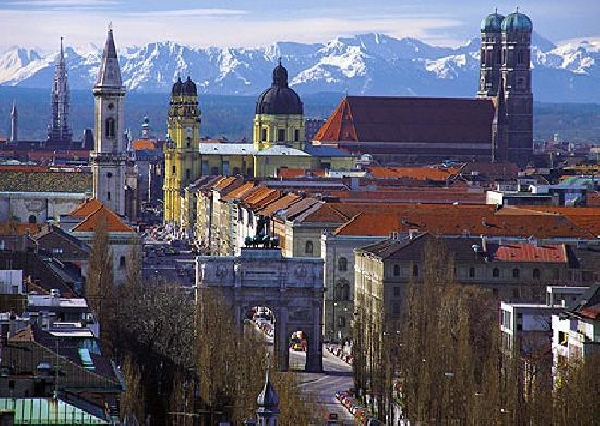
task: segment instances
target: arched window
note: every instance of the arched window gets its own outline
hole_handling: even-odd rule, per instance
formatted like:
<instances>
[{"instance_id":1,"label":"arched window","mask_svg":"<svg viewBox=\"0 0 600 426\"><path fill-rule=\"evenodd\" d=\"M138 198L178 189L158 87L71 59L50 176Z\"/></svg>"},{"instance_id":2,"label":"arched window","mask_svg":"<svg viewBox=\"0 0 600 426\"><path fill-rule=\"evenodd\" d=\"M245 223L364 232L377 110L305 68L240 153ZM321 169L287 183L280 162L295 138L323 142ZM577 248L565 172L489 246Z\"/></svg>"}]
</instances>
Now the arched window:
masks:
<instances>
[{"instance_id":1,"label":"arched window","mask_svg":"<svg viewBox=\"0 0 600 426\"><path fill-rule=\"evenodd\" d=\"M37 223L37 217L34 215L30 215L28 219L28 222L32 224L33 224Z\"/></svg>"},{"instance_id":2,"label":"arched window","mask_svg":"<svg viewBox=\"0 0 600 426\"><path fill-rule=\"evenodd\" d=\"M512 270L512 274L513 278L519 278L520 274L520 273L519 269L515 268Z\"/></svg>"},{"instance_id":3,"label":"arched window","mask_svg":"<svg viewBox=\"0 0 600 426\"><path fill-rule=\"evenodd\" d=\"M105 120L105 136L108 138L114 138L115 136L115 122L114 118L110 117Z\"/></svg>"},{"instance_id":4,"label":"arched window","mask_svg":"<svg viewBox=\"0 0 600 426\"><path fill-rule=\"evenodd\" d=\"M341 271L347 271L347 260L345 257L341 257L338 261L338 270Z\"/></svg>"},{"instance_id":5,"label":"arched window","mask_svg":"<svg viewBox=\"0 0 600 426\"><path fill-rule=\"evenodd\" d=\"M475 277L475 268L473 267L472 266L469 270L469 277Z\"/></svg>"},{"instance_id":6,"label":"arched window","mask_svg":"<svg viewBox=\"0 0 600 426\"><path fill-rule=\"evenodd\" d=\"M346 280L342 286L342 300L345 301L349 301L350 299L350 286L348 282Z\"/></svg>"},{"instance_id":7,"label":"arched window","mask_svg":"<svg viewBox=\"0 0 600 426\"><path fill-rule=\"evenodd\" d=\"M533 270L533 278L536 279L540 279L541 277L541 273L540 269L536 268L534 269Z\"/></svg>"},{"instance_id":8,"label":"arched window","mask_svg":"<svg viewBox=\"0 0 600 426\"><path fill-rule=\"evenodd\" d=\"M419 269L417 264L413 264L412 271L413 278L414 277L418 277L419 273Z\"/></svg>"},{"instance_id":9,"label":"arched window","mask_svg":"<svg viewBox=\"0 0 600 426\"><path fill-rule=\"evenodd\" d=\"M499 277L499 270L498 268L494 268L493 271L493 277Z\"/></svg>"},{"instance_id":10,"label":"arched window","mask_svg":"<svg viewBox=\"0 0 600 426\"><path fill-rule=\"evenodd\" d=\"M393 267L393 275L396 276L400 276L401 272L401 270L400 265L396 264Z\"/></svg>"},{"instance_id":11,"label":"arched window","mask_svg":"<svg viewBox=\"0 0 600 426\"><path fill-rule=\"evenodd\" d=\"M305 246L305 254L313 254L313 242L311 241L306 241Z\"/></svg>"}]
</instances>

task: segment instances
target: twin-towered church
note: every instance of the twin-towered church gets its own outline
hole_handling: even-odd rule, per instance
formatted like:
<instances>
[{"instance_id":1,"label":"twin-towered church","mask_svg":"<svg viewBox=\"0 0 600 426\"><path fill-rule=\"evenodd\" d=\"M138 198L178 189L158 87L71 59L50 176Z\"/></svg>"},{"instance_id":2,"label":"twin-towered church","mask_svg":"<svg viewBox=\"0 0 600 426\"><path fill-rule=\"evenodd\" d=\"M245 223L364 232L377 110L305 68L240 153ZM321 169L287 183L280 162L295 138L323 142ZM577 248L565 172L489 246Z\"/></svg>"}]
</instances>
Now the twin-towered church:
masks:
<instances>
[{"instance_id":1,"label":"twin-towered church","mask_svg":"<svg viewBox=\"0 0 600 426\"><path fill-rule=\"evenodd\" d=\"M247 177L274 177L278 169L285 167L303 168L348 169L355 167L357 156L368 154L380 164L432 164L446 160L461 161L509 161L521 164L531 159L533 138L533 101L530 60L532 21L525 15L516 11L505 17L497 13L487 16L481 23L481 58L477 97L473 99L359 96L345 96L312 141L306 141L304 106L299 96L288 84L288 72L280 62L274 69L271 86L258 97L253 125L253 143L221 143L203 142L200 137L200 115L197 87L189 76L184 82L179 77L172 87L168 116L168 140L165 146L164 207L164 222L179 223L181 214L181 195L184 188L206 175L239 175ZM95 104L94 150L92 154L93 184L94 196L118 214L125 215L125 184L124 103L125 89L122 82L113 36L110 28L104 50L98 79L93 89Z\"/></svg>"}]
</instances>

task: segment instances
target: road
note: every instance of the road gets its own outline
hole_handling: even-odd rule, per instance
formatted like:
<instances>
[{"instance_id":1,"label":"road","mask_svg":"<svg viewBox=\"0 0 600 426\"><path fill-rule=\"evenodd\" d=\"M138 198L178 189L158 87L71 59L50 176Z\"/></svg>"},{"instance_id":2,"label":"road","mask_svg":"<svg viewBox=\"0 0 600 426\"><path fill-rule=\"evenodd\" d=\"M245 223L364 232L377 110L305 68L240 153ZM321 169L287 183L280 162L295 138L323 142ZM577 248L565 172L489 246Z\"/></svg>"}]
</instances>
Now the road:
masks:
<instances>
[{"instance_id":1,"label":"road","mask_svg":"<svg viewBox=\"0 0 600 426\"><path fill-rule=\"evenodd\" d=\"M336 390L345 390L353 386L352 368L340 359L332 354L323 347L323 373L300 373L301 386L304 394L312 396L317 403L330 413L338 413L339 425L355 425L354 418L341 404L335 397ZM304 351L290 351L290 367L304 366L306 356Z\"/></svg>"}]
</instances>

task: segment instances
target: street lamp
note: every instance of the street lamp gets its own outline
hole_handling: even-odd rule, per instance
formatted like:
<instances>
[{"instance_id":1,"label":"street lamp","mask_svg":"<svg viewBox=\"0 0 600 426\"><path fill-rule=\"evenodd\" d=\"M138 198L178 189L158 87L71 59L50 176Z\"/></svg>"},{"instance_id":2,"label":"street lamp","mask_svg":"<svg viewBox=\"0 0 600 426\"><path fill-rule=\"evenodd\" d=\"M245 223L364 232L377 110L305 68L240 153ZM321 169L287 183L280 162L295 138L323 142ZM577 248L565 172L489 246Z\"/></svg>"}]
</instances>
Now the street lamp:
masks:
<instances>
[{"instance_id":1,"label":"street lamp","mask_svg":"<svg viewBox=\"0 0 600 426\"><path fill-rule=\"evenodd\" d=\"M338 303L337 302L333 302L332 317L333 326L332 329L333 334L332 338L332 342L335 342L336 334L336 329L335 314L336 308L338 305Z\"/></svg>"}]
</instances>

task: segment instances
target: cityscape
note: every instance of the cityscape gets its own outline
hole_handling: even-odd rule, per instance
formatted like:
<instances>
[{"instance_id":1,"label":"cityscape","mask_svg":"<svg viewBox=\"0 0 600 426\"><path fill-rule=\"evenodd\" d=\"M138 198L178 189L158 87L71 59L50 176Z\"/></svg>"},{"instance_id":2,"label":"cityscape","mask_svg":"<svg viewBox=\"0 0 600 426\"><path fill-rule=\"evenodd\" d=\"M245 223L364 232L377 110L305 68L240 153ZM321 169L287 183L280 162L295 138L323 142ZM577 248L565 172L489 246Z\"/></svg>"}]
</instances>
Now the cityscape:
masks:
<instances>
[{"instance_id":1,"label":"cityscape","mask_svg":"<svg viewBox=\"0 0 600 426\"><path fill-rule=\"evenodd\" d=\"M24 50L0 78L0 112L7 111L0 123L0 424L5 425L336 425L597 425L600 418L600 114L594 62L599 50L592 40L579 50L578 65L548 72L560 48L535 33L536 15L517 8L464 17L477 35L465 48L434 48L415 39L398 39L381 34L355 35L328 45L290 43L298 53L255 49L216 49L181 53L177 64L159 51L180 49L167 41L140 62L134 48L119 49L122 25L105 24L103 45L86 60L69 43L69 27L61 28L51 62ZM241 0L239 9L189 9L189 15L247 26ZM228 78L207 77L213 64L199 57L229 54ZM460 74L453 89L444 91L435 79L468 62L475 72ZM88 109L75 102L71 75L86 91ZM420 32L447 19L445 32L453 31L448 17L425 16ZM384 24L356 2L356 9L376 31ZM133 105L128 99L146 90L158 101ZM323 54L317 65L307 65L319 53L338 48L343 63ZM450 56L433 61L416 57L420 48ZM129 10L153 27L152 1L146 10ZM77 2L48 1L59 15ZM21 2L8 2L4 13L20 13ZM89 0L91 10L121 3ZM31 113L36 102L45 104L48 116ZM310 21L325 34L339 28L333 19L325 29ZM184 38L187 23L171 35ZM73 24L73 39L81 31L79 22ZM377 63L373 52L390 56ZM390 15L408 13L390 6ZM207 119L215 135L207 137ZM335 67L345 70L338 80Z\"/></svg>"}]
</instances>

